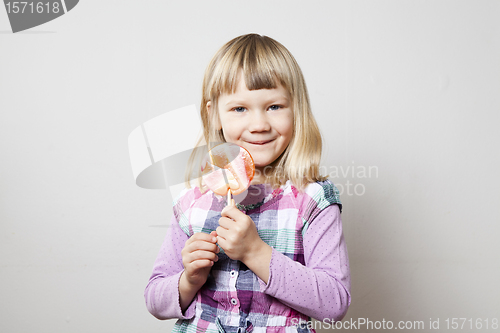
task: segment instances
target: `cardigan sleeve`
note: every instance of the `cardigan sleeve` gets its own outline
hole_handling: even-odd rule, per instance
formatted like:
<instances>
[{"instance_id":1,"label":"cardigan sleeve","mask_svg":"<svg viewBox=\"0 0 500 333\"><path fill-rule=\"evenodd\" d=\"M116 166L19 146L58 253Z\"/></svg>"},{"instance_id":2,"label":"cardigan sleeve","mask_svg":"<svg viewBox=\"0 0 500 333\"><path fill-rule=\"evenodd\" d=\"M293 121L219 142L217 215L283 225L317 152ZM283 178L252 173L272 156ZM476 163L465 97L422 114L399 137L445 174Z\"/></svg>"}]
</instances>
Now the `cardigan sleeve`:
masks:
<instances>
[{"instance_id":1,"label":"cardigan sleeve","mask_svg":"<svg viewBox=\"0 0 500 333\"><path fill-rule=\"evenodd\" d=\"M319 320L327 319L340 320L344 317L351 302L350 289L350 271L346 244L343 235L339 204L332 204L320 210L316 210L303 238L305 266L273 249L270 265L270 274L267 286L261 281L261 291L266 293L278 299L286 305L306 315Z\"/></svg>"},{"instance_id":2,"label":"cardigan sleeve","mask_svg":"<svg viewBox=\"0 0 500 333\"><path fill-rule=\"evenodd\" d=\"M147 308L152 315L159 319L170 319L174 318L185 319L189 319L193 317L195 313L195 302L193 301L186 310L182 313L179 300L179 280L181 275L184 270L181 253L188 236L179 226L175 213L172 217L170 226L154 265L153 271L145 290L144 294Z\"/></svg>"}]
</instances>

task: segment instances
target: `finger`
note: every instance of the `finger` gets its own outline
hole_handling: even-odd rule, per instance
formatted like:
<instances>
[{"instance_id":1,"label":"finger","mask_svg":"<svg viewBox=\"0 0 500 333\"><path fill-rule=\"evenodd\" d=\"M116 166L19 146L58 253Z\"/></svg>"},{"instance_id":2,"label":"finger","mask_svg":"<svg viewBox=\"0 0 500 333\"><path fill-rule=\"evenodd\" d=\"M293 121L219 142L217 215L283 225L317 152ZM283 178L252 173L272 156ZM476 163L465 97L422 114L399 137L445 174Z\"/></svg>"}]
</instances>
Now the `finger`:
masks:
<instances>
[{"instance_id":1,"label":"finger","mask_svg":"<svg viewBox=\"0 0 500 333\"><path fill-rule=\"evenodd\" d=\"M220 226L217 229L217 235L218 233L217 240L217 244L218 242L220 246L219 240L222 238L222 239L226 239L229 235L229 230L226 229Z\"/></svg>"},{"instance_id":2,"label":"finger","mask_svg":"<svg viewBox=\"0 0 500 333\"><path fill-rule=\"evenodd\" d=\"M216 253L218 250L216 243L209 242L203 241L195 241L187 246L187 252L191 253L200 250L212 252ZM215 239L217 240L216 236Z\"/></svg>"},{"instance_id":3,"label":"finger","mask_svg":"<svg viewBox=\"0 0 500 333\"><path fill-rule=\"evenodd\" d=\"M216 236L211 233L209 234L201 232L199 233L198 234L198 239L200 240L209 242L214 243L216 242Z\"/></svg>"},{"instance_id":4,"label":"finger","mask_svg":"<svg viewBox=\"0 0 500 333\"><path fill-rule=\"evenodd\" d=\"M223 228L228 230L234 227L235 221L225 217L221 217L219 220L219 226L223 227Z\"/></svg>"},{"instance_id":5,"label":"finger","mask_svg":"<svg viewBox=\"0 0 500 333\"><path fill-rule=\"evenodd\" d=\"M192 263L199 260L205 260L218 261L218 255L211 251L199 250L194 252L193 252L186 258L186 262L188 263Z\"/></svg>"},{"instance_id":6,"label":"finger","mask_svg":"<svg viewBox=\"0 0 500 333\"><path fill-rule=\"evenodd\" d=\"M216 241L217 239L217 233L215 230L210 233L210 234L215 237ZM216 248L215 253L219 253L220 251L220 249L218 245L216 243L215 246Z\"/></svg>"},{"instance_id":7,"label":"finger","mask_svg":"<svg viewBox=\"0 0 500 333\"><path fill-rule=\"evenodd\" d=\"M202 232L198 232L193 235L195 238L195 239L211 242L215 241L214 240L214 235Z\"/></svg>"},{"instance_id":8,"label":"finger","mask_svg":"<svg viewBox=\"0 0 500 333\"><path fill-rule=\"evenodd\" d=\"M197 241L204 241L214 243L216 242L216 236L214 235L201 232L193 234L190 238L189 238L187 242L191 243Z\"/></svg>"},{"instance_id":9,"label":"finger","mask_svg":"<svg viewBox=\"0 0 500 333\"><path fill-rule=\"evenodd\" d=\"M214 238L214 242L210 241L210 242L203 240L192 239L189 243L187 241L181 252L184 255L194 252L198 250L203 250L210 251L216 253L217 253L218 249L217 245L216 244L217 239L216 236L210 236Z\"/></svg>"},{"instance_id":10,"label":"finger","mask_svg":"<svg viewBox=\"0 0 500 333\"><path fill-rule=\"evenodd\" d=\"M214 265L214 261L210 260L203 259L201 260L197 260L193 262L190 264L192 269L200 269L205 267L209 267Z\"/></svg>"},{"instance_id":11,"label":"finger","mask_svg":"<svg viewBox=\"0 0 500 333\"><path fill-rule=\"evenodd\" d=\"M222 210L221 215L223 217L228 217L234 220L237 220L239 216L240 217L245 216L245 214L239 210L236 206L227 206Z\"/></svg>"},{"instance_id":12,"label":"finger","mask_svg":"<svg viewBox=\"0 0 500 333\"><path fill-rule=\"evenodd\" d=\"M229 243L227 240L219 236L218 238L218 242L220 246L223 250L227 252L230 248Z\"/></svg>"}]
</instances>

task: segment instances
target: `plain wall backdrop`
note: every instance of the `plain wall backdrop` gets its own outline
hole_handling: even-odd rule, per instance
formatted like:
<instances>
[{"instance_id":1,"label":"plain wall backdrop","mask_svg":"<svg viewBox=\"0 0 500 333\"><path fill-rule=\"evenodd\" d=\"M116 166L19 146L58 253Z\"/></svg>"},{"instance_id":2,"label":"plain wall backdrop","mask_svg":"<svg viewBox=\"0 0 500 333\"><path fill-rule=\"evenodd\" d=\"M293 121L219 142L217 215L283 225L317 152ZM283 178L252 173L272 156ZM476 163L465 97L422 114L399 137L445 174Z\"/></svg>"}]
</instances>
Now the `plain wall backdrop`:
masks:
<instances>
[{"instance_id":1,"label":"plain wall backdrop","mask_svg":"<svg viewBox=\"0 0 500 333\"><path fill-rule=\"evenodd\" d=\"M253 31L279 40L294 54L305 75L314 112L324 138L323 168L342 191L344 232L348 246L352 275L352 303L345 320L364 318L374 321L423 321L428 332L430 319L440 321L442 331L448 318L481 319L485 331L486 319L500 318L500 243L500 180L499 133L500 111L500 1L489 1L109 1L83 0L65 16L24 32L12 34L5 9L0 8L0 332L169 332L175 321L158 321L147 312L142 296L172 213L171 196L167 190L145 190L134 185L126 141L131 130L153 117L189 104L199 104L203 71L216 50L231 38ZM461 332L477 331L466 326Z\"/></svg>"}]
</instances>

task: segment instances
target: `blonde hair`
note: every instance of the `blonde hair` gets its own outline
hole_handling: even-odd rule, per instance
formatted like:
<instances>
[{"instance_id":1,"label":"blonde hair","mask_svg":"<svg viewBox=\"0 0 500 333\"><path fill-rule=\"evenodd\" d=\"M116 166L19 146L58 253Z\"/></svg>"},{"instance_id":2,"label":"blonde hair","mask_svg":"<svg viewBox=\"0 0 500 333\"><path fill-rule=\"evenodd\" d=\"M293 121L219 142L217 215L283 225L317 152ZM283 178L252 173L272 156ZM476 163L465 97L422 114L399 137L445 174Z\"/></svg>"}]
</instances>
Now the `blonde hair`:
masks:
<instances>
[{"instance_id":1,"label":"blonde hair","mask_svg":"<svg viewBox=\"0 0 500 333\"><path fill-rule=\"evenodd\" d=\"M217 144L225 141L222 129L217 129L218 119L218 109L217 104L220 94L235 93L240 73L242 73L248 90L272 89L282 85L290 94L292 101L294 126L292 139L283 153L270 166L271 172L265 175L265 182L276 188L290 180L299 190L303 190L308 183L327 179L319 174L319 170L322 148L322 140L320 132L311 110L307 89L301 69L292 55L283 45L269 37L256 34L248 34L234 38L223 46L214 56L206 69L203 81L200 111L203 127L203 135L199 138L197 146L204 145L205 149L198 149L193 152L190 158L186 174L186 186L189 186L189 177L193 176L197 178L201 176L200 170L192 174L193 169L203 154ZM210 100L212 113L207 111L207 104ZM200 181L200 188L204 188Z\"/></svg>"}]
</instances>

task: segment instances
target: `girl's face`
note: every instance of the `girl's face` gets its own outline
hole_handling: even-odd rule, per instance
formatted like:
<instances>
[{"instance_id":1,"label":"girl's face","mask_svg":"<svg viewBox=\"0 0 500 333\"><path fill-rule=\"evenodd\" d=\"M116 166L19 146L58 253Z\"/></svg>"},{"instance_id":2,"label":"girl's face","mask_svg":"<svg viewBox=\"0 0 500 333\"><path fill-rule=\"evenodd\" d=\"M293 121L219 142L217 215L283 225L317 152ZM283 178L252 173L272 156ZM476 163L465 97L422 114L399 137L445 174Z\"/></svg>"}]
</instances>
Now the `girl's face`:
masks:
<instances>
[{"instance_id":1,"label":"girl's face","mask_svg":"<svg viewBox=\"0 0 500 333\"><path fill-rule=\"evenodd\" d=\"M257 169L253 183L263 182L264 168L273 162L281 155L288 145L293 135L293 113L290 96L286 89L280 85L274 89L248 90L242 76L241 74L235 93L220 95L218 103L220 124L223 130L225 141L240 145L248 150L252 156Z\"/></svg>"}]
</instances>

